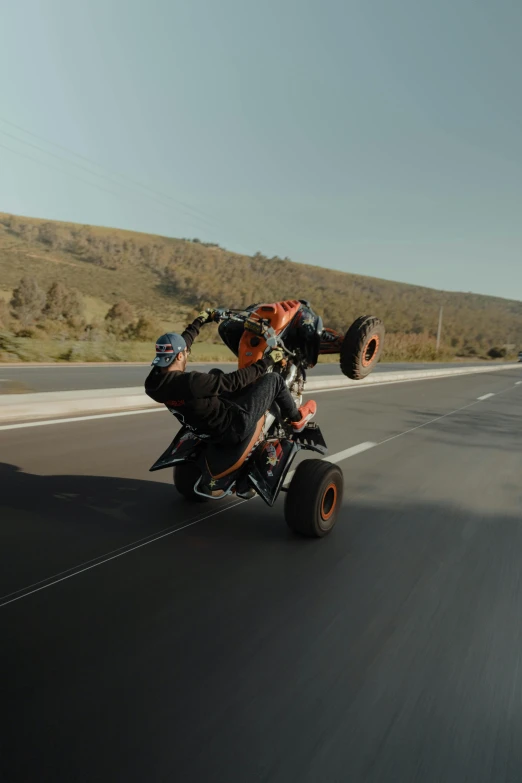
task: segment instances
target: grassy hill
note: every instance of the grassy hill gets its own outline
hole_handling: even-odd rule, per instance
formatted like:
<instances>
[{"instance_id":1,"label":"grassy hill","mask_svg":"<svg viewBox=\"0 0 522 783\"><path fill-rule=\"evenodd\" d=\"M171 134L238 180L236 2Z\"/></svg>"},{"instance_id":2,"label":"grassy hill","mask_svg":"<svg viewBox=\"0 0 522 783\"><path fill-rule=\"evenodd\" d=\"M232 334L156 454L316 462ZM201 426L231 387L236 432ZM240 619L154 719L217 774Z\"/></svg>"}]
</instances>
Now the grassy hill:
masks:
<instances>
[{"instance_id":1,"label":"grassy hill","mask_svg":"<svg viewBox=\"0 0 522 783\"><path fill-rule=\"evenodd\" d=\"M120 230L27 218L0 213L0 296L8 301L22 276L31 276L44 290L57 281L81 292L84 308L83 323L75 325L74 335L61 333L62 342L69 336L81 342L84 324L101 324L109 308L118 300L126 300L138 315L154 318L158 325L180 328L195 311L207 305L243 306L260 299L270 301L286 297L308 298L330 327L345 329L361 314L371 313L383 318L388 332L387 358L435 358L434 345L439 307L444 304L444 321L442 358L451 355L484 355L493 346L522 345L522 302L466 293L450 293L295 263L288 259L268 258L260 254L249 257L194 240L177 239ZM25 339L54 339L54 332L44 323L38 323L38 331ZM11 320L4 328L16 337L17 323Z\"/></svg>"}]
</instances>

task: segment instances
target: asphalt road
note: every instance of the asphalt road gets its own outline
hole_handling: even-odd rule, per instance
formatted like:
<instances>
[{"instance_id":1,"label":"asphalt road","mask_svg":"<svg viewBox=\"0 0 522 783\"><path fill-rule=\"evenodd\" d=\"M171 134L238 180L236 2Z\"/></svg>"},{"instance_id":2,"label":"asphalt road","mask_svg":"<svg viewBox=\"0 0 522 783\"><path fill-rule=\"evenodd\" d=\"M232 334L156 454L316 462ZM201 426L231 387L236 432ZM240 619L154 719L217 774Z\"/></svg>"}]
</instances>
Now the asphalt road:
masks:
<instances>
[{"instance_id":1,"label":"asphalt road","mask_svg":"<svg viewBox=\"0 0 522 783\"><path fill-rule=\"evenodd\" d=\"M522 382L522 368L502 372L318 394L319 419L332 455L366 441L378 445L341 462L345 477L344 505L335 531L323 541L300 540L286 531L281 500L272 511L260 501L192 506L175 497L168 472L149 474L146 470L169 442L174 422L162 412L0 432L0 594L0 614L3 729L0 733L0 779L5 783L89 782L278 783L502 783L522 780L522 577L521 562Z\"/></svg>"},{"instance_id":2,"label":"asphalt road","mask_svg":"<svg viewBox=\"0 0 522 783\"><path fill-rule=\"evenodd\" d=\"M142 385L149 370L149 365L121 365L93 366L55 365L38 367L21 365L13 367L0 367L0 392L11 393L15 384L14 390L18 393L79 390L130 387ZM446 364L442 363L418 364L379 364L375 372L397 371L411 369L458 367L457 363ZM321 364L309 372L318 375L333 375L340 374L339 363ZM218 363L204 364L195 363L190 365L191 369L205 370L209 367L215 366L231 372L235 365Z\"/></svg>"}]
</instances>

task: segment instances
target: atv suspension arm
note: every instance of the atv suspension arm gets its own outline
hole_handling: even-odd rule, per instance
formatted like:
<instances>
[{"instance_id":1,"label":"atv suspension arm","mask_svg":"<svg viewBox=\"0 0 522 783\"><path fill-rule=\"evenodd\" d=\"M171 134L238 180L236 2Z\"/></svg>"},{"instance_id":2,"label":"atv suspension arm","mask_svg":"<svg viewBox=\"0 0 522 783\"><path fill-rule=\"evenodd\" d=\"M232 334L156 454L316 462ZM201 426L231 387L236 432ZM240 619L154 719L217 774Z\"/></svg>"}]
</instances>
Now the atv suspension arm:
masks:
<instances>
[{"instance_id":1,"label":"atv suspension arm","mask_svg":"<svg viewBox=\"0 0 522 783\"><path fill-rule=\"evenodd\" d=\"M319 355L336 354L340 353L341 347L344 340L344 336L335 330L327 328L323 328L321 336Z\"/></svg>"}]
</instances>

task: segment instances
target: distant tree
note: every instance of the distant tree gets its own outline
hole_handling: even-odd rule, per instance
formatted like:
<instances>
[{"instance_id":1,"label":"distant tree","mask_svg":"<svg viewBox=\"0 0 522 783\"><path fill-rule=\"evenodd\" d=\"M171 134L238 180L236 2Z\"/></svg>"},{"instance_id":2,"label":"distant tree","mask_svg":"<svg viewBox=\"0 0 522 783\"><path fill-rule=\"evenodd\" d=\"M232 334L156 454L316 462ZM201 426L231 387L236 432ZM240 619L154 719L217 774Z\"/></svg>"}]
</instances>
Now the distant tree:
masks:
<instances>
[{"instance_id":1,"label":"distant tree","mask_svg":"<svg viewBox=\"0 0 522 783\"><path fill-rule=\"evenodd\" d=\"M84 339L93 342L100 341L106 337L106 332L103 324L96 322L92 322L85 325L83 332Z\"/></svg>"},{"instance_id":2,"label":"distant tree","mask_svg":"<svg viewBox=\"0 0 522 783\"><path fill-rule=\"evenodd\" d=\"M476 356L478 352L475 346L470 343L466 340L465 342L462 349L462 354L463 356L472 357Z\"/></svg>"},{"instance_id":3,"label":"distant tree","mask_svg":"<svg viewBox=\"0 0 522 783\"><path fill-rule=\"evenodd\" d=\"M20 219L16 216L14 215L10 215L6 224L10 230L14 233L18 233L20 223Z\"/></svg>"},{"instance_id":4,"label":"distant tree","mask_svg":"<svg viewBox=\"0 0 522 783\"><path fill-rule=\"evenodd\" d=\"M84 314L84 305L82 297L79 291L75 289L69 289L64 316L69 321L77 320L82 318Z\"/></svg>"},{"instance_id":5,"label":"distant tree","mask_svg":"<svg viewBox=\"0 0 522 783\"><path fill-rule=\"evenodd\" d=\"M129 327L129 338L140 341L153 341L161 334L161 328L153 319L146 315L142 315L138 318L137 322Z\"/></svg>"},{"instance_id":6,"label":"distant tree","mask_svg":"<svg viewBox=\"0 0 522 783\"><path fill-rule=\"evenodd\" d=\"M33 277L23 277L19 285L14 291L10 304L15 316L20 322L25 327L29 326L41 317L44 308L46 303L46 295Z\"/></svg>"},{"instance_id":7,"label":"distant tree","mask_svg":"<svg viewBox=\"0 0 522 783\"><path fill-rule=\"evenodd\" d=\"M40 225L38 231L38 241L42 242L51 246L55 246L58 242L58 235L57 226L51 222L47 222Z\"/></svg>"},{"instance_id":8,"label":"distant tree","mask_svg":"<svg viewBox=\"0 0 522 783\"><path fill-rule=\"evenodd\" d=\"M418 314L414 315L411 323L411 327L409 331L414 334L420 334L424 331L424 327L422 322L422 318Z\"/></svg>"},{"instance_id":9,"label":"distant tree","mask_svg":"<svg viewBox=\"0 0 522 783\"><path fill-rule=\"evenodd\" d=\"M79 231L75 231L67 242L64 249L74 255L81 256L87 252L89 248L89 242L88 238L83 237Z\"/></svg>"},{"instance_id":10,"label":"distant tree","mask_svg":"<svg viewBox=\"0 0 522 783\"><path fill-rule=\"evenodd\" d=\"M27 223L24 218L20 218L16 216L9 216L8 221L4 223L9 229L14 234L29 241L38 235L37 229L35 225L30 223Z\"/></svg>"},{"instance_id":11,"label":"distant tree","mask_svg":"<svg viewBox=\"0 0 522 783\"><path fill-rule=\"evenodd\" d=\"M63 320L63 312L67 295L67 289L61 282L54 282L47 291L46 304L44 310L45 317L51 320Z\"/></svg>"},{"instance_id":12,"label":"distant tree","mask_svg":"<svg viewBox=\"0 0 522 783\"><path fill-rule=\"evenodd\" d=\"M83 302L80 293L73 289L68 289L63 283L57 282L52 284L47 293L46 304L43 315L51 320L62 320L71 321L82 317L83 313Z\"/></svg>"},{"instance_id":13,"label":"distant tree","mask_svg":"<svg viewBox=\"0 0 522 783\"><path fill-rule=\"evenodd\" d=\"M125 300L120 300L111 307L105 318L108 329L116 333L121 333L128 329L133 323L135 319L135 314L131 305Z\"/></svg>"},{"instance_id":14,"label":"distant tree","mask_svg":"<svg viewBox=\"0 0 522 783\"><path fill-rule=\"evenodd\" d=\"M489 358L496 359L503 358L505 357L507 352L505 348L492 347L488 352L487 354Z\"/></svg>"},{"instance_id":15,"label":"distant tree","mask_svg":"<svg viewBox=\"0 0 522 783\"><path fill-rule=\"evenodd\" d=\"M9 307L7 303L4 299L0 299L0 327L7 327L10 319L10 311Z\"/></svg>"},{"instance_id":16,"label":"distant tree","mask_svg":"<svg viewBox=\"0 0 522 783\"><path fill-rule=\"evenodd\" d=\"M62 261L69 255L86 287L84 292L97 299L114 303L125 297L137 313L148 319L146 307L163 322L172 316L173 307L217 306L243 307L253 302L297 298L308 299L325 324L344 332L359 315L370 313L382 318L389 336L397 335L397 340L388 342L390 354L396 360L407 357L420 361L431 356L441 294L430 290L328 269L329 257L317 258L323 266L310 266L258 253L255 258L214 247L212 242L171 239L78 225L0 215L0 287L12 287L10 276L18 263L24 263L24 274L36 273L47 289L57 278L54 264L41 262L42 248L59 249ZM522 303L463 293L446 293L445 299L443 342L438 358L447 350L471 357L485 354L493 345L501 350L509 334L509 342L522 343ZM137 317L130 320L131 331L124 323L128 318L113 317L100 324L104 335L112 327L126 340L129 333L144 334L149 330L143 322L138 328ZM56 306L46 313L48 334L69 333L77 327L84 333L85 325L71 323L58 314L58 320L51 320L51 311L64 312ZM26 321L33 321L38 309L31 306ZM34 325L23 326L17 320L17 333ZM44 321L38 316L35 325L39 332ZM348 256L345 261L348 268L356 260ZM106 275L107 270L121 270L121 274ZM211 332L209 326L205 333L206 342Z\"/></svg>"}]
</instances>

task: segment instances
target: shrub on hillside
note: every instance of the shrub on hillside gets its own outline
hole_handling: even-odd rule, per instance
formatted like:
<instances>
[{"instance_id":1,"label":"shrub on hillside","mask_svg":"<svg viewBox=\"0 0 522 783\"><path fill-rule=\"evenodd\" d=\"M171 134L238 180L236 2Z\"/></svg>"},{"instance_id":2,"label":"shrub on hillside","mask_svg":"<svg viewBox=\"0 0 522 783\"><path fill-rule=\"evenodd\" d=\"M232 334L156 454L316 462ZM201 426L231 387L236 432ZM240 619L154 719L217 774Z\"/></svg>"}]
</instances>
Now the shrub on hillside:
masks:
<instances>
[{"instance_id":1,"label":"shrub on hillside","mask_svg":"<svg viewBox=\"0 0 522 783\"><path fill-rule=\"evenodd\" d=\"M5 331L0 330L0 361L20 360L25 362L29 357L20 346L17 340L13 338L13 336Z\"/></svg>"},{"instance_id":2,"label":"shrub on hillside","mask_svg":"<svg viewBox=\"0 0 522 783\"><path fill-rule=\"evenodd\" d=\"M35 323L41 316L46 303L46 295L33 277L23 277L19 285L13 292L11 303L11 307L15 316L23 327L28 327Z\"/></svg>"},{"instance_id":3,"label":"shrub on hillside","mask_svg":"<svg viewBox=\"0 0 522 783\"><path fill-rule=\"evenodd\" d=\"M108 330L113 333L118 334L122 334L131 327L135 320L135 312L131 305L125 300L121 300L113 305L108 312L105 318L105 322Z\"/></svg>"},{"instance_id":4,"label":"shrub on hillside","mask_svg":"<svg viewBox=\"0 0 522 783\"><path fill-rule=\"evenodd\" d=\"M260 299L272 301L287 297L308 298L328 326L345 331L359 315L370 313L383 319L388 334L413 334L430 340L435 337L440 305L444 303L443 338L459 355L484 355L491 346L503 345L507 333L512 336L513 342L522 343L522 303L467 293L447 293L321 268L292 263L289 259L270 258L260 251L251 257L215 247L203 238L196 242L95 227L4 216L0 216L0 274L3 288L13 288L22 274L31 275L47 289L58 274L65 285L78 287L85 296L108 302L125 299L138 313L150 309L163 322L170 321L176 330L181 327L189 307L218 306L244 306ZM201 339L213 340L215 336L205 329ZM111 332L116 324L108 323Z\"/></svg>"},{"instance_id":5,"label":"shrub on hillside","mask_svg":"<svg viewBox=\"0 0 522 783\"><path fill-rule=\"evenodd\" d=\"M46 304L42 315L47 319L58 321L67 321L72 323L81 319L83 315L84 311L83 301L79 292L73 289L68 289L65 285L60 282L54 282L50 287L47 293Z\"/></svg>"},{"instance_id":6,"label":"shrub on hillside","mask_svg":"<svg viewBox=\"0 0 522 783\"><path fill-rule=\"evenodd\" d=\"M141 315L135 323L129 326L126 335L128 339L140 341L154 341L160 335L163 330L159 323L149 316Z\"/></svg>"},{"instance_id":7,"label":"shrub on hillside","mask_svg":"<svg viewBox=\"0 0 522 783\"><path fill-rule=\"evenodd\" d=\"M492 347L487 353L487 356L492 359L496 359L505 358L507 354L507 352L505 348Z\"/></svg>"},{"instance_id":8,"label":"shrub on hillside","mask_svg":"<svg viewBox=\"0 0 522 783\"><path fill-rule=\"evenodd\" d=\"M477 348L473 345L466 341L463 346L462 351L459 353L464 357L476 357L478 354Z\"/></svg>"},{"instance_id":9,"label":"shrub on hillside","mask_svg":"<svg viewBox=\"0 0 522 783\"><path fill-rule=\"evenodd\" d=\"M426 335L400 334L387 334L384 343L384 348L382 357L382 361L404 361L409 362L450 361L455 358L454 350L443 344L437 352L436 340Z\"/></svg>"},{"instance_id":10,"label":"shrub on hillside","mask_svg":"<svg viewBox=\"0 0 522 783\"><path fill-rule=\"evenodd\" d=\"M10 324L11 319L10 309L6 301L0 298L0 328L5 328Z\"/></svg>"}]
</instances>

